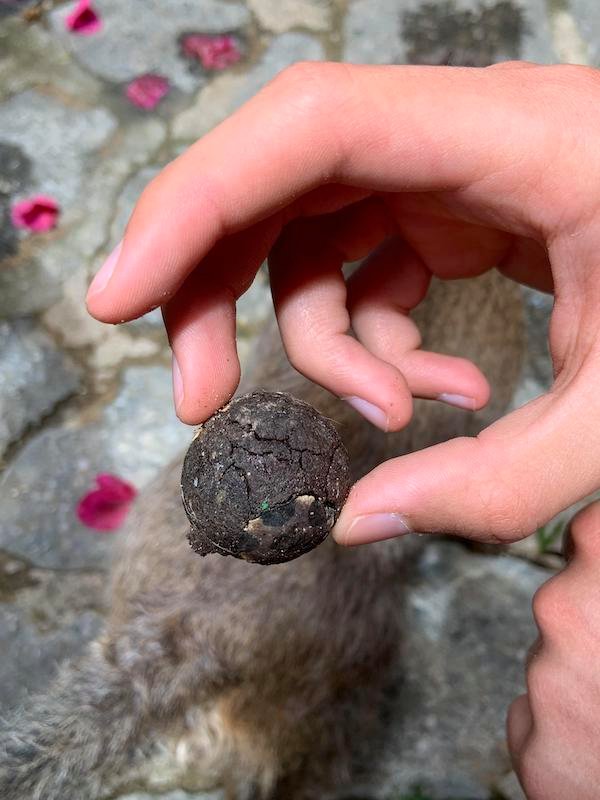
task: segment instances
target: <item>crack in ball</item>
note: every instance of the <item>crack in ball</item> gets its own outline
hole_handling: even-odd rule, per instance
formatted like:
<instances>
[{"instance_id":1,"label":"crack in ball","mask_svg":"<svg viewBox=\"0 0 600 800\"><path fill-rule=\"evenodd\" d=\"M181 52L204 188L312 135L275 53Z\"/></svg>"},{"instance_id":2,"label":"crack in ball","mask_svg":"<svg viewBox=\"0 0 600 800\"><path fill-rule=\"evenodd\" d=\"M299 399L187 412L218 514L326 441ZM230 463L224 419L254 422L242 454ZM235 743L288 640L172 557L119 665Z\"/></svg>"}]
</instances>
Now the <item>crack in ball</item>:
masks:
<instances>
[{"instance_id":1,"label":"crack in ball","mask_svg":"<svg viewBox=\"0 0 600 800\"><path fill-rule=\"evenodd\" d=\"M185 455L181 481L183 504L191 526L188 536L192 548L199 554L219 553L261 564L271 564L287 562L311 550L324 540L333 526L350 489L351 481L348 455L332 422L321 415L311 406L284 393L257 391L235 399L202 425Z\"/></svg>"}]
</instances>

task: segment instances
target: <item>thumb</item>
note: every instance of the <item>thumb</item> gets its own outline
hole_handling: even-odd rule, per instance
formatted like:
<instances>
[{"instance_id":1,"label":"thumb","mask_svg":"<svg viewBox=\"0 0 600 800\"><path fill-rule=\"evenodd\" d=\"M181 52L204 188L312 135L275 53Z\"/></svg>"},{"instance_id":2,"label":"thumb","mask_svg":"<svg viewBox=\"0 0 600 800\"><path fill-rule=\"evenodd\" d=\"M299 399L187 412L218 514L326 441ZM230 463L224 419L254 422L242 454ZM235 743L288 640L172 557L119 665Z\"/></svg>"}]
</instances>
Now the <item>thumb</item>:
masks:
<instances>
[{"instance_id":1,"label":"thumb","mask_svg":"<svg viewBox=\"0 0 600 800\"><path fill-rule=\"evenodd\" d=\"M355 484L333 530L334 538L341 544L352 545L385 539L410 532L450 533L481 541L505 543L518 540L531 533L566 507L594 491L600 483L600 426L598 422L598 378L589 366L577 371L571 383L562 389L557 388L501 419L474 438L459 438L383 463Z\"/></svg>"}]
</instances>

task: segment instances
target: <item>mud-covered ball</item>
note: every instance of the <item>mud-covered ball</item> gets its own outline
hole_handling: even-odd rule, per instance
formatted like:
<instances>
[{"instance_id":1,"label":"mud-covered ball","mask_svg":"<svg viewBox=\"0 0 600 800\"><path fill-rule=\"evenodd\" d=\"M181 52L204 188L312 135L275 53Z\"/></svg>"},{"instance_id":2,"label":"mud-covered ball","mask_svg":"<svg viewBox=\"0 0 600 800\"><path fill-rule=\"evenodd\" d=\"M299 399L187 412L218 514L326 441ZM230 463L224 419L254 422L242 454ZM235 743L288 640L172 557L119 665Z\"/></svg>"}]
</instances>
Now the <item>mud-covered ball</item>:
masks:
<instances>
[{"instance_id":1,"label":"mud-covered ball","mask_svg":"<svg viewBox=\"0 0 600 800\"><path fill-rule=\"evenodd\" d=\"M311 550L327 537L349 492L351 482L348 455L333 424L309 405L286 394L257 391L234 400L204 423L189 448L184 461L181 484L183 502L191 527L188 537L192 548L200 554L219 553L261 564L273 564L289 561Z\"/></svg>"}]
</instances>

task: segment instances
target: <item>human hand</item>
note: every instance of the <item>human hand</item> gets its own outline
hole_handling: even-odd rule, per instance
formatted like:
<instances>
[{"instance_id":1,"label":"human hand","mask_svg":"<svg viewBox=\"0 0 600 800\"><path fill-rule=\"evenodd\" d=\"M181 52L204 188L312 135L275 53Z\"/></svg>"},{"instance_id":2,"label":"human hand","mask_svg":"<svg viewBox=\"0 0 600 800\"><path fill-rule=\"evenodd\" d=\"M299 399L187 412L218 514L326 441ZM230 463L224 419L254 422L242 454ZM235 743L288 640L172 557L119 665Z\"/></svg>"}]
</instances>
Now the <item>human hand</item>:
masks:
<instances>
[{"instance_id":1,"label":"human hand","mask_svg":"<svg viewBox=\"0 0 600 800\"><path fill-rule=\"evenodd\" d=\"M189 424L202 421L228 400L240 380L235 345L235 300L248 288L261 262L269 255L273 297L284 344L291 363L306 376L353 403L370 420L388 431L399 430L411 417L413 396L435 398L477 409L486 403L489 389L481 373L469 362L419 350L420 337L407 312L424 297L432 274L442 278L470 277L495 267L514 279L557 293L549 340L557 379L551 392L495 423L476 438L461 438L384 463L354 486L334 531L339 542L358 543L411 530L456 532L482 540L515 541L599 484L600 294L598 206L600 202L600 72L579 67L506 64L485 69L357 66L313 63L293 66L165 169L144 191L129 223L122 248L95 279L87 299L92 315L109 323L131 319L161 304L174 354L174 385L178 415ZM346 287L340 272L341 263L369 257Z\"/></svg>"},{"instance_id":2,"label":"human hand","mask_svg":"<svg viewBox=\"0 0 600 800\"><path fill-rule=\"evenodd\" d=\"M530 652L527 674L528 693L519 698L511 705L508 718L508 741L515 768L529 800L597 800L600 786L600 608L600 502L596 502L579 513L572 522L567 550L568 567L542 586L534 598L534 612L541 636Z\"/></svg>"}]
</instances>

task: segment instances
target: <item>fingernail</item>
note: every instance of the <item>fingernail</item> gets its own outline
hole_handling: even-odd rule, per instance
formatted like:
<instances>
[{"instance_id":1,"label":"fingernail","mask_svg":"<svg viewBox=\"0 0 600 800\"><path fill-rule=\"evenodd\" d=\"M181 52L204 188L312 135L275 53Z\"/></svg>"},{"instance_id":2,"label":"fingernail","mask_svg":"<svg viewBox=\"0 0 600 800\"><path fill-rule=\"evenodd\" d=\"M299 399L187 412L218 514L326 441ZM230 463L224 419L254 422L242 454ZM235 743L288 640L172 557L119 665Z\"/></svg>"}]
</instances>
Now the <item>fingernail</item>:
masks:
<instances>
[{"instance_id":1,"label":"fingernail","mask_svg":"<svg viewBox=\"0 0 600 800\"><path fill-rule=\"evenodd\" d=\"M389 424L388 417L380 408L361 398L357 397L345 397L344 400L359 413L370 422L384 431L388 432Z\"/></svg>"},{"instance_id":2,"label":"fingernail","mask_svg":"<svg viewBox=\"0 0 600 800\"><path fill-rule=\"evenodd\" d=\"M92 281L87 294L88 298L92 296L100 293L104 290L112 275L115 267L119 259L123 243L121 240L108 257Z\"/></svg>"},{"instance_id":3,"label":"fingernail","mask_svg":"<svg viewBox=\"0 0 600 800\"><path fill-rule=\"evenodd\" d=\"M471 411L475 410L476 406L474 398L464 396L457 394L443 393L437 396L438 400L452 406Z\"/></svg>"},{"instance_id":4,"label":"fingernail","mask_svg":"<svg viewBox=\"0 0 600 800\"><path fill-rule=\"evenodd\" d=\"M178 410L184 398L184 388L182 376L180 368L174 354L173 353L172 360L173 392L176 409Z\"/></svg>"},{"instance_id":5,"label":"fingernail","mask_svg":"<svg viewBox=\"0 0 600 800\"><path fill-rule=\"evenodd\" d=\"M373 542L392 538L408 534L413 532L407 521L401 514L393 513L377 513L356 517L345 534L335 537L343 545L352 545Z\"/></svg>"}]
</instances>

